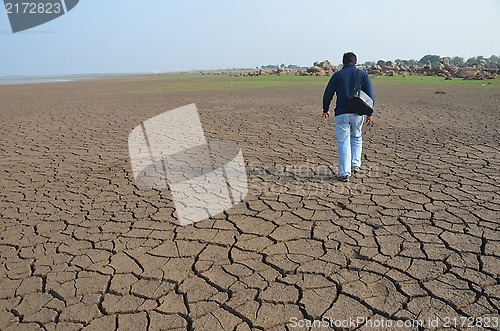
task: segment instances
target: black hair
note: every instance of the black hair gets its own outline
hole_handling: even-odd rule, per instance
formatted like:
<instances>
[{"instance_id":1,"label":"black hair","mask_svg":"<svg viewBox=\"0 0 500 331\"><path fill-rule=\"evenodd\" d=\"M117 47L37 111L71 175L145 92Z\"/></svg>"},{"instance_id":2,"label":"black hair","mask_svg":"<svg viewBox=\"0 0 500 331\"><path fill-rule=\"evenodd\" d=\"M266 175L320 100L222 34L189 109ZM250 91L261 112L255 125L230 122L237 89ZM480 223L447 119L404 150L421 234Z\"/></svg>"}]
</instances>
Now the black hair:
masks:
<instances>
[{"instance_id":1,"label":"black hair","mask_svg":"<svg viewBox=\"0 0 500 331\"><path fill-rule=\"evenodd\" d=\"M352 52L346 52L348 53L344 53L342 62L343 62L344 65L349 64L356 64L357 62L357 56Z\"/></svg>"}]
</instances>

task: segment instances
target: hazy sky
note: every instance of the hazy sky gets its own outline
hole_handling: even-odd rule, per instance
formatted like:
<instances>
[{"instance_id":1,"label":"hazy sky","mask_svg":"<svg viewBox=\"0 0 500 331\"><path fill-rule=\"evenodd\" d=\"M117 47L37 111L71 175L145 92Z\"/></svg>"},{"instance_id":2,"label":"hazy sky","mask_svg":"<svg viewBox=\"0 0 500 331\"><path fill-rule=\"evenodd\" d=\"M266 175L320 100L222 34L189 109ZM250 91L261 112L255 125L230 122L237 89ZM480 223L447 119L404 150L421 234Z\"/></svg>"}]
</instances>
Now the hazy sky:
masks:
<instances>
[{"instance_id":1,"label":"hazy sky","mask_svg":"<svg viewBox=\"0 0 500 331\"><path fill-rule=\"evenodd\" d=\"M361 0L355 1L313 0L81 0L75 8L60 18L26 31L12 34L6 11L0 8L0 76L94 73L120 73L249 67L280 63L308 66L317 60L329 59L335 64L340 63L344 51L355 51L360 63L373 60L418 59L427 54L464 57L500 55L500 0L417 0L413 1L391 0Z\"/></svg>"}]
</instances>

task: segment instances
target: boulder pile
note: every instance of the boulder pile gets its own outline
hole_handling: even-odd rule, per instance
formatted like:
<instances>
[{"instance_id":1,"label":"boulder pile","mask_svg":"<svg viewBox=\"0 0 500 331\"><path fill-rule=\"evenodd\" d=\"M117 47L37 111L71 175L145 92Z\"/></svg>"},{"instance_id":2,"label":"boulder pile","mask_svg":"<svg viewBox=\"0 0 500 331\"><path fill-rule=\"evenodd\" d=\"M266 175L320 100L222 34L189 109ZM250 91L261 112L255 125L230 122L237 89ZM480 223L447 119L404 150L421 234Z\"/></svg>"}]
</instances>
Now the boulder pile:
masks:
<instances>
[{"instance_id":1,"label":"boulder pile","mask_svg":"<svg viewBox=\"0 0 500 331\"><path fill-rule=\"evenodd\" d=\"M451 64L449 58L445 58L440 61L441 62L433 63L428 62L425 66L417 65L410 66L389 61L380 60L375 64L371 66L366 66L362 68L372 75L393 76L407 76L411 74L416 75L436 76L445 77L446 79L459 78L474 80L494 79L500 72L500 64L498 63L484 60L480 60L478 64L470 66L462 65L459 66Z\"/></svg>"},{"instance_id":2,"label":"boulder pile","mask_svg":"<svg viewBox=\"0 0 500 331\"><path fill-rule=\"evenodd\" d=\"M452 65L449 58L444 58L439 62L433 63L429 62L424 65L407 65L392 61L378 60L374 65L357 66L374 76L397 76L420 75L444 77L446 79L460 78L468 80L476 80L493 79L500 75L500 63L480 59L476 65ZM275 75L282 76L289 75L312 76L331 76L337 71L341 70L342 66L334 66L327 60L313 62L315 63L310 68L288 69L284 68L269 70L260 69L256 70L246 70L242 72L227 72L235 76L258 76Z\"/></svg>"},{"instance_id":3,"label":"boulder pile","mask_svg":"<svg viewBox=\"0 0 500 331\"><path fill-rule=\"evenodd\" d=\"M273 75L278 76L295 75L297 74L297 70L291 69L286 69L278 68L280 69L267 70L263 69L253 70L248 70L232 72L231 71L227 72L223 71L224 72L217 72L214 74L229 74L233 76L242 77L251 76L268 76Z\"/></svg>"}]
</instances>

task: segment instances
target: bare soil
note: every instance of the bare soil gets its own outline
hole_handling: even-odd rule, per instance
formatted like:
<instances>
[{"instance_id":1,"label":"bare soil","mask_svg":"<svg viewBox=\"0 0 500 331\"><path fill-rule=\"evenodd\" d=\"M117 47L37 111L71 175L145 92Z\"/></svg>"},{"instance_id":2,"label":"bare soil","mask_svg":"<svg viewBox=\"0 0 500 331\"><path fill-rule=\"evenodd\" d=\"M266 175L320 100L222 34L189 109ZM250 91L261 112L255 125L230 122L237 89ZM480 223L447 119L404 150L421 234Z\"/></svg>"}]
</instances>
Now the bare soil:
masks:
<instances>
[{"instance_id":1,"label":"bare soil","mask_svg":"<svg viewBox=\"0 0 500 331\"><path fill-rule=\"evenodd\" d=\"M471 322L478 329L498 329L500 298L500 200L499 87L452 85L438 88L421 84L394 84L374 81L376 96L375 127L364 129L363 169L348 184L336 181L337 157L333 123L321 123L321 100L324 86L316 84L283 87L196 89L196 78L186 90L154 91L155 87L170 80L142 77L0 87L0 330L295 330L320 328L319 319L338 329L376 329L373 323L406 323L405 330L445 328L467 329ZM213 218L188 226L178 226L169 191L141 189L134 183L127 146L128 133L143 121L158 114L191 103L196 103L207 139L236 141L243 150L250 189L244 202Z\"/></svg>"}]
</instances>

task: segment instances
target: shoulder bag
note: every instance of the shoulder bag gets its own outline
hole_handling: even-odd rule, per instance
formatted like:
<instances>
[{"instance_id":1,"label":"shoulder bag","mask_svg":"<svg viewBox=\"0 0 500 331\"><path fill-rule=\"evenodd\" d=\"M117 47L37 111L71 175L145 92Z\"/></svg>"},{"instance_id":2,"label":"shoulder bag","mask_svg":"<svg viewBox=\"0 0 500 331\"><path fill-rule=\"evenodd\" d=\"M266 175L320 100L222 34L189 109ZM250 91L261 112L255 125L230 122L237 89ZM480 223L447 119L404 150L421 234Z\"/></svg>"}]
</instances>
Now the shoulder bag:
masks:
<instances>
[{"instance_id":1,"label":"shoulder bag","mask_svg":"<svg viewBox=\"0 0 500 331\"><path fill-rule=\"evenodd\" d=\"M359 115L366 115L371 116L373 112L373 100L364 92L359 88L358 83L359 73L359 69L356 69L355 83L354 86L353 91L349 98L349 107L353 110Z\"/></svg>"}]
</instances>

